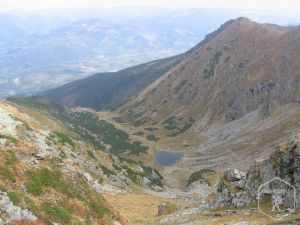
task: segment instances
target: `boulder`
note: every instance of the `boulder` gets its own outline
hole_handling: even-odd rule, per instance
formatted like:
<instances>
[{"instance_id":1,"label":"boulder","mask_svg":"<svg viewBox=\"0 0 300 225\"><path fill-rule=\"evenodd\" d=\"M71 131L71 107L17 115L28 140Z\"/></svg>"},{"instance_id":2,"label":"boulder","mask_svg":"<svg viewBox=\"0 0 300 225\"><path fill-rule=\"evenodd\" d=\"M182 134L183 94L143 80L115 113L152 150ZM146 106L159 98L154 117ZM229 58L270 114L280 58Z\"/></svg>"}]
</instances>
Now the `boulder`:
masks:
<instances>
[{"instance_id":1,"label":"boulder","mask_svg":"<svg viewBox=\"0 0 300 225\"><path fill-rule=\"evenodd\" d=\"M246 176L246 173L244 172L242 172L236 169L228 169L230 170L226 170L224 174L228 181L232 182L234 181L238 181L242 179L242 178Z\"/></svg>"},{"instance_id":2,"label":"boulder","mask_svg":"<svg viewBox=\"0 0 300 225\"><path fill-rule=\"evenodd\" d=\"M89 173L85 172L82 173L84 174L82 174L87 181L91 183L92 181L93 183L93 179Z\"/></svg>"}]
</instances>

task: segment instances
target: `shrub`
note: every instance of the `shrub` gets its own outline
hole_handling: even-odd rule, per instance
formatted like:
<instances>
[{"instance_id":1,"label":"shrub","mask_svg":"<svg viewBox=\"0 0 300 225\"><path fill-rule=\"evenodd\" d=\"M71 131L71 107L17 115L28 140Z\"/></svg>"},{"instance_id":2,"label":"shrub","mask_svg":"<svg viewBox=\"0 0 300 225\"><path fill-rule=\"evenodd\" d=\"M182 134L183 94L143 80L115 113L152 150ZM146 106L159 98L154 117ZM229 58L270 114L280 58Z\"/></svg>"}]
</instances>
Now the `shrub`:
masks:
<instances>
[{"instance_id":1,"label":"shrub","mask_svg":"<svg viewBox=\"0 0 300 225\"><path fill-rule=\"evenodd\" d=\"M143 129L151 132L152 132L156 130L158 130L158 128L152 127L147 127L149 128L145 128Z\"/></svg>"},{"instance_id":2,"label":"shrub","mask_svg":"<svg viewBox=\"0 0 300 225\"><path fill-rule=\"evenodd\" d=\"M102 165L99 165L99 169L100 167L103 172L103 174L108 176L112 175L116 175L117 174L113 171Z\"/></svg>"},{"instance_id":3,"label":"shrub","mask_svg":"<svg viewBox=\"0 0 300 225\"><path fill-rule=\"evenodd\" d=\"M60 120L64 121L66 125L69 125L74 132L77 132L83 138L87 140L97 149L106 150L105 145L110 145L111 147L108 151L115 153L124 152L128 150L136 154L147 151L148 148L142 146L138 143L130 143L130 139L128 133L122 130L118 129L112 124L104 120L99 120L97 115L89 112L75 112L77 113L61 114L60 116Z\"/></svg>"},{"instance_id":4,"label":"shrub","mask_svg":"<svg viewBox=\"0 0 300 225\"><path fill-rule=\"evenodd\" d=\"M66 153L62 150L58 150L60 151L59 156L64 159L68 157L67 156Z\"/></svg>"},{"instance_id":5,"label":"shrub","mask_svg":"<svg viewBox=\"0 0 300 225\"><path fill-rule=\"evenodd\" d=\"M202 170L192 173L189 178L188 182L188 186L195 182L199 180L203 181L209 185L209 186L211 185L209 181L205 179L204 175L211 173L215 173L215 171L211 169L202 169Z\"/></svg>"},{"instance_id":6,"label":"shrub","mask_svg":"<svg viewBox=\"0 0 300 225\"><path fill-rule=\"evenodd\" d=\"M230 60L231 56L227 56L224 61L226 63Z\"/></svg>"},{"instance_id":7,"label":"shrub","mask_svg":"<svg viewBox=\"0 0 300 225\"><path fill-rule=\"evenodd\" d=\"M142 136L144 135L144 132L143 131L139 131L134 133L133 134L133 135Z\"/></svg>"},{"instance_id":8,"label":"shrub","mask_svg":"<svg viewBox=\"0 0 300 225\"><path fill-rule=\"evenodd\" d=\"M176 94L180 91L182 87L184 87L187 82L187 80L185 80L181 81L181 82L175 89L175 94Z\"/></svg>"},{"instance_id":9,"label":"shrub","mask_svg":"<svg viewBox=\"0 0 300 225\"><path fill-rule=\"evenodd\" d=\"M155 136L156 135L150 134L149 136L148 134L146 138L150 141L154 141L156 142L160 139Z\"/></svg>"},{"instance_id":10,"label":"shrub","mask_svg":"<svg viewBox=\"0 0 300 225\"><path fill-rule=\"evenodd\" d=\"M52 132L57 136L59 143L63 144L64 145L67 143L68 144L73 147L74 147L74 144L72 139L65 134L61 132L56 131Z\"/></svg>"},{"instance_id":11,"label":"shrub","mask_svg":"<svg viewBox=\"0 0 300 225\"><path fill-rule=\"evenodd\" d=\"M55 205L48 202L44 202L42 205L43 210L54 220L63 224L69 223L71 221L72 217L71 213L68 212L68 211L61 207Z\"/></svg>"},{"instance_id":12,"label":"shrub","mask_svg":"<svg viewBox=\"0 0 300 225\"><path fill-rule=\"evenodd\" d=\"M35 195L40 195L43 193L43 189L46 187L56 188L57 189L64 190L65 184L62 179L61 174L59 171L50 171L50 170L46 168L42 168L35 171L29 171L28 174L29 181L27 187L27 191L32 194Z\"/></svg>"},{"instance_id":13,"label":"shrub","mask_svg":"<svg viewBox=\"0 0 300 225\"><path fill-rule=\"evenodd\" d=\"M93 199L90 199L90 201L88 203L89 208L93 211L98 218L103 218L110 215L111 214L109 210L105 207L104 202L102 196L98 195Z\"/></svg>"},{"instance_id":14,"label":"shrub","mask_svg":"<svg viewBox=\"0 0 300 225\"><path fill-rule=\"evenodd\" d=\"M15 192L8 192L8 196L13 203L13 204L17 206L18 205L20 204L21 200L21 199L17 193Z\"/></svg>"},{"instance_id":15,"label":"shrub","mask_svg":"<svg viewBox=\"0 0 300 225\"><path fill-rule=\"evenodd\" d=\"M87 150L87 152L88 156L94 159L96 159L96 156L95 156L93 151L89 150Z\"/></svg>"}]
</instances>

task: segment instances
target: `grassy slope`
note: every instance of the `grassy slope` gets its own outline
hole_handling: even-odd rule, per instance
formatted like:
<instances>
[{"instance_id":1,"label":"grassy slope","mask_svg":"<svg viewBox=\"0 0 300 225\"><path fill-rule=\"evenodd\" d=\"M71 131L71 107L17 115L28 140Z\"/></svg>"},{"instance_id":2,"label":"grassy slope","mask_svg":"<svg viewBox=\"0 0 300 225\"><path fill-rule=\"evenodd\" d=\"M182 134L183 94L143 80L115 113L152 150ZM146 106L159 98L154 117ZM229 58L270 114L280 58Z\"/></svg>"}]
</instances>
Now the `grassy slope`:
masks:
<instances>
[{"instance_id":1,"label":"grassy slope","mask_svg":"<svg viewBox=\"0 0 300 225\"><path fill-rule=\"evenodd\" d=\"M181 55L151 62L119 71L120 72L111 73L97 74L87 78L75 81L58 88L44 92L42 95L50 97L54 99L60 100L69 106L80 106L90 108L97 110L105 108L114 108L128 101L130 98L135 96L147 86L153 82L177 64L178 64L182 57Z\"/></svg>"}]
</instances>

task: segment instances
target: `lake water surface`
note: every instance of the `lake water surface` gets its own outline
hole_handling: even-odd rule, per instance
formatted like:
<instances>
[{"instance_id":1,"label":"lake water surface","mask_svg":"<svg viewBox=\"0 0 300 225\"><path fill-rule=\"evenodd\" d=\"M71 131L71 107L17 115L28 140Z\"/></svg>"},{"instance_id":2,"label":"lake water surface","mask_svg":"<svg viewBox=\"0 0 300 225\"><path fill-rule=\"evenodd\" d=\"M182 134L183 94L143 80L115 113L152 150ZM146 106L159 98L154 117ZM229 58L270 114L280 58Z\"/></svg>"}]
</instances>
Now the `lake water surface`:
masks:
<instances>
[{"instance_id":1,"label":"lake water surface","mask_svg":"<svg viewBox=\"0 0 300 225\"><path fill-rule=\"evenodd\" d=\"M168 166L172 165L181 160L182 156L183 155L179 153L175 153L166 151L160 151L155 153L155 160L156 164L157 164L161 166Z\"/></svg>"}]
</instances>

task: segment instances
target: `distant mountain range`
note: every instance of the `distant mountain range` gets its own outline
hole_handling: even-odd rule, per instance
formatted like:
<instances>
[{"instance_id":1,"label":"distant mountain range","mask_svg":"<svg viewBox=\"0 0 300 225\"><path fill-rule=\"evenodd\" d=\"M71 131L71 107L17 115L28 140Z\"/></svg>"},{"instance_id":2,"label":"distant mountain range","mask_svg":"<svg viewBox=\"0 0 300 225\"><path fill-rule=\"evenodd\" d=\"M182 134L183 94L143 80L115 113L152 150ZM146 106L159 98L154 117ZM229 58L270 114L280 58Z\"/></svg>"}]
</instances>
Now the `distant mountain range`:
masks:
<instances>
[{"instance_id":1,"label":"distant mountain range","mask_svg":"<svg viewBox=\"0 0 300 225\"><path fill-rule=\"evenodd\" d=\"M0 97L17 94L28 94L47 89L98 72L116 71L124 68L153 60L178 54L187 50L203 39L206 34L212 31L228 19L238 15L243 12L231 11L194 9L186 10L151 9L131 9L120 8L105 11L89 10L82 10L66 12L51 12L29 15L18 14L12 15L0 14ZM279 21L284 24L290 23L291 19L280 15L270 16L263 15L252 12L252 16L259 20Z\"/></svg>"}]
</instances>

